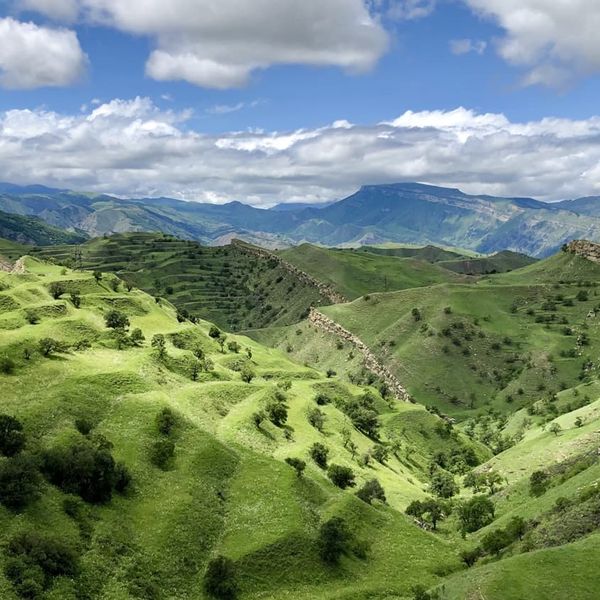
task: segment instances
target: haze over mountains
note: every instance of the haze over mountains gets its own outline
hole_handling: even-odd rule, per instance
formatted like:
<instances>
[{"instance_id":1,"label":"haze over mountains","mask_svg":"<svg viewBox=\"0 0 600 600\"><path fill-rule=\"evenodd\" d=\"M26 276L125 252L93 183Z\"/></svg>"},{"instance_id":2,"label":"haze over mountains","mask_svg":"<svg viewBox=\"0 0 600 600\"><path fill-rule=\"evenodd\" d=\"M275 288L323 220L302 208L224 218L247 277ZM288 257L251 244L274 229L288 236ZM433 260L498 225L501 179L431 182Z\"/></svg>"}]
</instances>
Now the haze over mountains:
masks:
<instances>
[{"instance_id":1,"label":"haze over mountains","mask_svg":"<svg viewBox=\"0 0 600 600\"><path fill-rule=\"evenodd\" d=\"M600 198L592 197L548 203L528 198L508 198L468 195L458 190L415 183L364 186L352 196L333 203L313 206L303 204L279 205L268 210L256 208L237 201L222 205L198 203L166 198L119 199L108 195L92 195L37 186L20 187L10 184L0 184L0 211L41 218L49 225L95 237L118 232L141 231L158 231L208 244L222 244L237 236L266 246L279 247L305 242L337 246L385 243L431 244L459 247L483 253L509 250L539 257L551 255L566 241L576 238L600 240Z\"/></svg>"}]
</instances>

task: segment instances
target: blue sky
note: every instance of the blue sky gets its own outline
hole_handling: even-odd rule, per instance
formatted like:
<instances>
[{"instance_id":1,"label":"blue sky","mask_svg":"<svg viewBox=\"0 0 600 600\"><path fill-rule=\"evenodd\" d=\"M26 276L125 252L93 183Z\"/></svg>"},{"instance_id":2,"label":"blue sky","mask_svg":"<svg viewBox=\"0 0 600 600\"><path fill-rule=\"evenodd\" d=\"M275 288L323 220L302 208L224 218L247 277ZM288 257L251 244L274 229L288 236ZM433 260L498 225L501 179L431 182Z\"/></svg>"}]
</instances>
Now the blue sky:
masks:
<instances>
[{"instance_id":1,"label":"blue sky","mask_svg":"<svg viewBox=\"0 0 600 600\"><path fill-rule=\"evenodd\" d=\"M21 183L44 183L127 195L162 194L213 202L240 200L263 206L279 201L321 201L339 197L361 185L409 179L459 187L471 192L524 195L553 199L597 192L600 178L598 101L600 90L600 8L596 0L550 2L539 0L212 0L0 0L0 166L6 178Z\"/></svg>"},{"instance_id":2,"label":"blue sky","mask_svg":"<svg viewBox=\"0 0 600 600\"><path fill-rule=\"evenodd\" d=\"M494 40L502 36L503 30L494 20L482 17L460 2L442 1L428 17L402 20L383 19L391 38L390 48L371 71L356 76L336 67L277 66L254 72L249 83L240 89L216 90L198 87L187 82L159 82L145 75L144 65L155 43L151 37L121 32L115 28L86 23L74 24L82 48L89 58L88 72L82 80L66 87L46 87L30 90L4 90L0 96L0 109L45 107L60 112L73 112L95 99L131 98L139 95L153 98L159 105L182 109L191 107L196 111L191 125L207 131L223 131L251 127L280 130L320 126L342 118L359 124L394 118L406 110L448 109L464 106L483 112L502 112L515 121L533 120L548 116L585 118L596 113L600 77L586 77L557 88L543 85L527 86L521 83L523 70L504 61L494 49ZM452 54L449 44L458 38L485 41L488 45L484 53ZM18 13L20 19L44 24L53 22L39 13L26 10ZM234 107L245 106L232 112L214 114L213 107ZM6 14L16 13L6 4Z\"/></svg>"}]
</instances>

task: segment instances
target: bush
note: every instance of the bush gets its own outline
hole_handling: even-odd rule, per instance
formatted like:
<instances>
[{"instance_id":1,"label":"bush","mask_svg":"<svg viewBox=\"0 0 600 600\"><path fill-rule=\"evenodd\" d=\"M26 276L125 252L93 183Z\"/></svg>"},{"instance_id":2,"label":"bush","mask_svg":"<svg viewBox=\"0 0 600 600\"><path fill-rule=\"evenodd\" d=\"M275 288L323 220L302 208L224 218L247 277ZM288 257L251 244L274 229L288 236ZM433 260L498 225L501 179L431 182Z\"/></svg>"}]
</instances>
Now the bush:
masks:
<instances>
[{"instance_id":1,"label":"bush","mask_svg":"<svg viewBox=\"0 0 600 600\"><path fill-rule=\"evenodd\" d=\"M63 284L60 282L52 282L49 286L49 292L55 300L59 299L61 295L65 294L65 289Z\"/></svg>"},{"instance_id":2,"label":"bush","mask_svg":"<svg viewBox=\"0 0 600 600\"><path fill-rule=\"evenodd\" d=\"M21 422L12 416L4 414L0 414L0 455L11 457L21 452L25 445L25 435L23 431L23 426Z\"/></svg>"},{"instance_id":3,"label":"bush","mask_svg":"<svg viewBox=\"0 0 600 600\"><path fill-rule=\"evenodd\" d=\"M132 477L130 473L125 464L120 462L115 465L114 478L114 488L118 493L123 494L129 487L132 481Z\"/></svg>"},{"instance_id":4,"label":"bush","mask_svg":"<svg viewBox=\"0 0 600 600\"><path fill-rule=\"evenodd\" d=\"M505 547L506 548L512 541L506 532L502 530L495 530L487 534L482 538L481 545L484 551L497 557Z\"/></svg>"},{"instance_id":5,"label":"bush","mask_svg":"<svg viewBox=\"0 0 600 600\"><path fill-rule=\"evenodd\" d=\"M214 325L213 324L210 328L209 332L209 336L214 339L216 340L217 339L221 336L221 332L219 328Z\"/></svg>"},{"instance_id":6,"label":"bush","mask_svg":"<svg viewBox=\"0 0 600 600\"><path fill-rule=\"evenodd\" d=\"M325 415L319 408L315 407L310 409L307 416L308 422L316 429L322 433L325 421Z\"/></svg>"},{"instance_id":7,"label":"bush","mask_svg":"<svg viewBox=\"0 0 600 600\"><path fill-rule=\"evenodd\" d=\"M20 510L39 498L42 481L38 469L38 464L32 457L22 454L20 455L0 462L0 503L10 509L16 510Z\"/></svg>"},{"instance_id":8,"label":"bush","mask_svg":"<svg viewBox=\"0 0 600 600\"><path fill-rule=\"evenodd\" d=\"M92 503L102 503L110 500L116 479L115 462L110 452L110 444L103 438L99 437L94 439L83 438L66 446L57 446L44 452L42 464L42 470L49 481L66 492L79 495L83 500Z\"/></svg>"},{"instance_id":9,"label":"bush","mask_svg":"<svg viewBox=\"0 0 600 600\"><path fill-rule=\"evenodd\" d=\"M73 305L76 309L79 309L81 305L81 297L79 293L77 292L72 292L70 295L70 299Z\"/></svg>"},{"instance_id":10,"label":"bush","mask_svg":"<svg viewBox=\"0 0 600 600\"><path fill-rule=\"evenodd\" d=\"M249 384L256 376L256 375L255 371L250 367L251 366L247 364L242 367L240 374L242 381Z\"/></svg>"},{"instance_id":11,"label":"bush","mask_svg":"<svg viewBox=\"0 0 600 600\"><path fill-rule=\"evenodd\" d=\"M0 373L7 375L9 375L13 373L15 369L15 363L13 359L8 356L4 355L0 357Z\"/></svg>"},{"instance_id":12,"label":"bush","mask_svg":"<svg viewBox=\"0 0 600 600\"><path fill-rule=\"evenodd\" d=\"M352 536L345 521L339 517L334 517L321 525L319 533L318 543L319 553L323 561L329 564L337 564L342 555L347 554L352 540Z\"/></svg>"},{"instance_id":13,"label":"bush","mask_svg":"<svg viewBox=\"0 0 600 600\"><path fill-rule=\"evenodd\" d=\"M351 468L339 465L333 464L329 466L327 473L330 480L339 488L344 489L355 486L355 475Z\"/></svg>"},{"instance_id":14,"label":"bush","mask_svg":"<svg viewBox=\"0 0 600 600\"><path fill-rule=\"evenodd\" d=\"M131 332L130 336L130 340L133 345L137 347L141 346L145 340L145 336L144 336L142 331L140 328L136 328Z\"/></svg>"},{"instance_id":15,"label":"bush","mask_svg":"<svg viewBox=\"0 0 600 600\"><path fill-rule=\"evenodd\" d=\"M494 504L485 496L478 495L460 504L458 508L458 513L462 534L469 533L476 531L489 524L494 520L495 512Z\"/></svg>"},{"instance_id":16,"label":"bush","mask_svg":"<svg viewBox=\"0 0 600 600\"><path fill-rule=\"evenodd\" d=\"M164 471L168 470L172 465L175 453L175 444L170 438L161 438L156 440L152 446L150 455L150 459L153 464Z\"/></svg>"},{"instance_id":17,"label":"bush","mask_svg":"<svg viewBox=\"0 0 600 600\"><path fill-rule=\"evenodd\" d=\"M236 354L240 352L241 348L241 345L236 341L230 341L227 345L229 351L236 353Z\"/></svg>"},{"instance_id":18,"label":"bush","mask_svg":"<svg viewBox=\"0 0 600 600\"><path fill-rule=\"evenodd\" d=\"M32 309L27 309L25 312L25 318L29 324L30 324L34 325L39 323L40 319L38 314Z\"/></svg>"},{"instance_id":19,"label":"bush","mask_svg":"<svg viewBox=\"0 0 600 600\"><path fill-rule=\"evenodd\" d=\"M69 544L55 537L45 536L33 531L20 533L9 541L7 552L8 559L5 565L5 574L14 586L18 594L25 598L39 598L50 586L53 579L58 576L75 577L78 572L78 557L76 552Z\"/></svg>"},{"instance_id":20,"label":"bush","mask_svg":"<svg viewBox=\"0 0 600 600\"><path fill-rule=\"evenodd\" d=\"M156 350L159 359L162 360L166 357L166 340L164 334L157 334L153 336L151 343L152 347Z\"/></svg>"},{"instance_id":21,"label":"bush","mask_svg":"<svg viewBox=\"0 0 600 600\"><path fill-rule=\"evenodd\" d=\"M126 329L130 326L129 318L123 313L119 311L115 310L111 310L104 316L107 329L108 328L117 329Z\"/></svg>"},{"instance_id":22,"label":"bush","mask_svg":"<svg viewBox=\"0 0 600 600\"><path fill-rule=\"evenodd\" d=\"M531 474L530 479L530 495L537 497L543 495L546 491L549 486L550 482L550 478L548 474L544 471L536 471Z\"/></svg>"},{"instance_id":23,"label":"bush","mask_svg":"<svg viewBox=\"0 0 600 600\"><path fill-rule=\"evenodd\" d=\"M285 460L286 463L295 469L297 477L301 477L305 469L306 465L305 461L297 458L288 457Z\"/></svg>"},{"instance_id":24,"label":"bush","mask_svg":"<svg viewBox=\"0 0 600 600\"><path fill-rule=\"evenodd\" d=\"M378 500L383 503L386 503L386 498L385 493L383 488L377 479L372 479L364 484L357 492L357 496L366 503L371 504L373 500Z\"/></svg>"},{"instance_id":25,"label":"bush","mask_svg":"<svg viewBox=\"0 0 600 600\"><path fill-rule=\"evenodd\" d=\"M280 402L272 401L267 404L266 409L266 413L269 419L275 426L280 427L287 422L288 414L288 410L285 404Z\"/></svg>"},{"instance_id":26,"label":"bush","mask_svg":"<svg viewBox=\"0 0 600 600\"><path fill-rule=\"evenodd\" d=\"M431 479L430 486L432 493L441 498L450 498L458 493L459 489L452 475L442 470L439 470L434 473Z\"/></svg>"},{"instance_id":27,"label":"bush","mask_svg":"<svg viewBox=\"0 0 600 600\"><path fill-rule=\"evenodd\" d=\"M235 564L228 558L222 556L218 556L209 562L203 581L205 591L211 596L218 599L228 600L236 598L238 587L236 581L236 573Z\"/></svg>"},{"instance_id":28,"label":"bush","mask_svg":"<svg viewBox=\"0 0 600 600\"><path fill-rule=\"evenodd\" d=\"M311 457L317 465L323 469L327 469L327 461L329 453L328 447L321 443L317 442L311 446L310 453Z\"/></svg>"},{"instance_id":29,"label":"bush","mask_svg":"<svg viewBox=\"0 0 600 600\"><path fill-rule=\"evenodd\" d=\"M64 345L58 341L53 338L48 337L41 339L38 343L38 347L40 351L43 356L48 357L54 353L64 351Z\"/></svg>"},{"instance_id":30,"label":"bush","mask_svg":"<svg viewBox=\"0 0 600 600\"><path fill-rule=\"evenodd\" d=\"M176 416L172 409L168 407L164 407L157 415L155 421L158 432L162 434L167 436L171 434L175 426L177 421Z\"/></svg>"},{"instance_id":31,"label":"bush","mask_svg":"<svg viewBox=\"0 0 600 600\"><path fill-rule=\"evenodd\" d=\"M92 422L84 418L75 420L75 427L82 435L87 436L92 430L94 426Z\"/></svg>"},{"instance_id":32,"label":"bush","mask_svg":"<svg viewBox=\"0 0 600 600\"><path fill-rule=\"evenodd\" d=\"M331 403L331 398L327 395L323 393L320 393L315 396L315 401L317 405L322 406L326 405Z\"/></svg>"}]
</instances>

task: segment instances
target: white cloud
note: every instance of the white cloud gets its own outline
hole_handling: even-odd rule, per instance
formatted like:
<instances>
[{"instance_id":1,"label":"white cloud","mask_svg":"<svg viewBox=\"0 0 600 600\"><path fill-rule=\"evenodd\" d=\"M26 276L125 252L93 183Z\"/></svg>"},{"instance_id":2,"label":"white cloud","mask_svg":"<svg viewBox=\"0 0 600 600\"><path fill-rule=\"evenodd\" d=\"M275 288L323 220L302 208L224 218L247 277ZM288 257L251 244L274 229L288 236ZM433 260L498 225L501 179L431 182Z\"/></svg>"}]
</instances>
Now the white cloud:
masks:
<instances>
[{"instance_id":1,"label":"white cloud","mask_svg":"<svg viewBox=\"0 0 600 600\"><path fill-rule=\"evenodd\" d=\"M401 20L410 20L417 19L429 16L434 10L438 0L392 0L387 12L389 18Z\"/></svg>"},{"instance_id":2,"label":"white cloud","mask_svg":"<svg viewBox=\"0 0 600 600\"><path fill-rule=\"evenodd\" d=\"M146 63L146 74L157 80L184 80L199 86L223 89L245 86L254 71L274 65L293 64L340 67L349 71L361 72L371 69L388 47L388 36L365 0L257 0L242 2L235 0L77 0L78 12L80 20L107 25L129 33L150 36L157 46ZM32 8L55 18L59 13L51 0L24 0Z\"/></svg>"},{"instance_id":3,"label":"white cloud","mask_svg":"<svg viewBox=\"0 0 600 600\"><path fill-rule=\"evenodd\" d=\"M463 0L475 11L496 21L507 33L499 42L499 51L502 57L513 65L528 68L524 83L531 84L563 85L575 76L600 71L600 2L596 0Z\"/></svg>"},{"instance_id":4,"label":"white cloud","mask_svg":"<svg viewBox=\"0 0 600 600\"><path fill-rule=\"evenodd\" d=\"M87 58L80 46L75 32L64 29L55 29L18 21L12 18L0 18L0 86L11 89L30 89L47 86L65 86L75 82L85 73Z\"/></svg>"},{"instance_id":5,"label":"white cloud","mask_svg":"<svg viewBox=\"0 0 600 600\"><path fill-rule=\"evenodd\" d=\"M235 104L227 105L229 104L220 104L207 108L205 112L212 115L224 115L234 113L249 108L255 108L265 102L262 100L254 100L250 102L239 102Z\"/></svg>"},{"instance_id":6,"label":"white cloud","mask_svg":"<svg viewBox=\"0 0 600 600\"><path fill-rule=\"evenodd\" d=\"M51 18L60 21L66 21L71 22L75 20L78 14L79 8L77 0L17 0L16 4L17 8L23 11L29 10L45 14Z\"/></svg>"},{"instance_id":7,"label":"white cloud","mask_svg":"<svg viewBox=\"0 0 600 600\"><path fill-rule=\"evenodd\" d=\"M485 51L487 47L487 42L480 40L474 40L466 38L467 39L458 39L450 41L450 48L452 53L456 55L463 55L471 53L482 55Z\"/></svg>"},{"instance_id":8,"label":"white cloud","mask_svg":"<svg viewBox=\"0 0 600 600\"><path fill-rule=\"evenodd\" d=\"M481 114L462 108L451 111L407 112L390 122L359 126L343 120L322 128L282 132L250 131L208 135L189 129L189 113L158 109L148 98L116 100L88 109L84 114L64 115L42 110L12 110L0 114L0 170L4 179L21 183L39 183L129 196L146 195L166 195L204 201L240 200L266 206L280 201L316 201L342 197L364 184L414 180L458 187L468 192L556 199L600 193L600 116L585 120L551 119L515 124L501 114Z\"/></svg>"}]
</instances>

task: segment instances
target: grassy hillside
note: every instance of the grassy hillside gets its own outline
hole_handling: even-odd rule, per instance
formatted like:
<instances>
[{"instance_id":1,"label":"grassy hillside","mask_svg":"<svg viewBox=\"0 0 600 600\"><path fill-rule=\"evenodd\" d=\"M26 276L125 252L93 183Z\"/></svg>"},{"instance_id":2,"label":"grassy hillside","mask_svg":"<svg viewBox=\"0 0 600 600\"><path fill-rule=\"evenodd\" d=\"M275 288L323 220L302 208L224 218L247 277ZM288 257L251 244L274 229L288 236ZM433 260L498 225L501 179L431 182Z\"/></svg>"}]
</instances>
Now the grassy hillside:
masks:
<instances>
[{"instance_id":1,"label":"grassy hillside","mask_svg":"<svg viewBox=\"0 0 600 600\"><path fill-rule=\"evenodd\" d=\"M28 258L24 275L1 274L0 413L15 417L24 425L25 448L19 455L46 475L21 508L7 508L6 487L0 493L0 543L11 551L0 556L0 596L12 600L37 585L48 591L34 593L37 598L204 598L202 579L209 560L219 554L233 560L241 598L380 598L409 596L413 584L433 585L440 581L439 573L458 569L457 554L446 541L416 527L402 512L409 502L425 496L428 459L445 441L435 433L439 419L416 405L392 406L371 392L382 426L381 441L396 432L406 446L415 434L411 423L420 423L412 455L389 456L385 465L374 460L365 465L356 459L375 443L351 424L343 407L366 391L290 362L280 351L268 349L247 338L230 335L226 341L239 343L239 354L209 337L209 323L178 322L174 306L133 289L129 291L110 274L97 281L90 273L65 269ZM60 471L68 453L102 456L103 469L114 459L124 465L132 480L121 493L116 487L102 501L79 498L92 487L72 488L82 467ZM383 485L389 504L369 504L332 484L307 452L315 441L329 446L329 462L352 467L359 486L375 476ZM343 517L354 537L370 549L345 556L337 567L323 563L316 543L320 524L334 516ZM266 417L257 428L253 415L275 403L288 405L287 424L278 428ZM308 423L306 414L315 408L315 394L327 395L329 403L320 407L326 421L321 431ZM129 317L128 331L110 330L104 321L115 308ZM50 568L35 552L43 543L54 549L62 566ZM200 347L214 368L201 368L195 381L193 349ZM304 459L308 468L300 479L284 461L288 456ZM472 442L460 434L446 447L467 448ZM168 407L173 424L157 426L157 416ZM21 464L14 458L0 458L0 477L8 466ZM128 336L138 328L146 338L134 345ZM155 335L165 335L165 354L159 352ZM256 376L247 384L240 377L246 367ZM342 435L346 428L354 447L351 453ZM173 441L174 456L163 452Z\"/></svg>"},{"instance_id":2,"label":"grassy hillside","mask_svg":"<svg viewBox=\"0 0 600 600\"><path fill-rule=\"evenodd\" d=\"M13 261L30 252L31 252L31 247L5 238L0 238L0 257Z\"/></svg>"},{"instance_id":3,"label":"grassy hillside","mask_svg":"<svg viewBox=\"0 0 600 600\"><path fill-rule=\"evenodd\" d=\"M347 298L354 299L367 293L379 291L388 291L427 286L437 283L458 281L461 279L457 275L428 262L411 258L399 258L352 250L328 249L307 244L280 251L279 256L320 280L332 285Z\"/></svg>"},{"instance_id":4,"label":"grassy hillside","mask_svg":"<svg viewBox=\"0 0 600 600\"><path fill-rule=\"evenodd\" d=\"M503 251L487 257L471 258L465 258L439 261L439 265L446 269L460 273L470 275L480 275L509 272L535 263L537 260L525 255L508 251Z\"/></svg>"},{"instance_id":5,"label":"grassy hillside","mask_svg":"<svg viewBox=\"0 0 600 600\"><path fill-rule=\"evenodd\" d=\"M0 211L0 237L5 238L23 244L32 244L42 246L60 244L71 244L80 243L87 239L86 235L80 232L76 233L71 232L49 225L40 218L15 214L10 214L6 212Z\"/></svg>"},{"instance_id":6,"label":"grassy hillside","mask_svg":"<svg viewBox=\"0 0 600 600\"><path fill-rule=\"evenodd\" d=\"M318 290L293 276L275 262L248 256L234 246L218 247L206 247L190 241L182 240L159 234L133 233L97 239L78 247L56 247L43 249L39 255L67 264L113 272L152 295L166 298L181 310L216 323L231 330L251 329L271 324L279 325L293 323L305 317L309 306L325 301Z\"/></svg>"}]
</instances>

